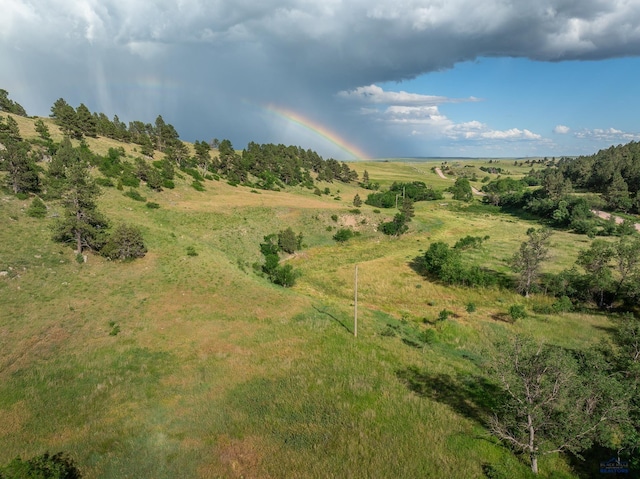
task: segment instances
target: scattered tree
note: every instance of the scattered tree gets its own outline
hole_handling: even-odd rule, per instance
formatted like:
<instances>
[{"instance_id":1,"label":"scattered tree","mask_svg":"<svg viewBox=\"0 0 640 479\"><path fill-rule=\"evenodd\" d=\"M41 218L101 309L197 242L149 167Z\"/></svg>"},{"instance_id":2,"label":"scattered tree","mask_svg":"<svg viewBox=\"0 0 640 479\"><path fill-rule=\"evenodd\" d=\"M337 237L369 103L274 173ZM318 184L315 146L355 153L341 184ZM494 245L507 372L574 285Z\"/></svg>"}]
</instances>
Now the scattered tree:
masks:
<instances>
[{"instance_id":1,"label":"scattered tree","mask_svg":"<svg viewBox=\"0 0 640 479\"><path fill-rule=\"evenodd\" d=\"M609 242L599 239L593 241L589 249L580 252L577 259L577 263L585 269L589 286L591 290L598 298L598 304L601 308L604 304L604 293L610 286L613 279L610 263L615 251Z\"/></svg>"},{"instance_id":2,"label":"scattered tree","mask_svg":"<svg viewBox=\"0 0 640 479\"><path fill-rule=\"evenodd\" d=\"M283 230L278 233L278 243L279 249L287 253L292 254L300 247L302 237L302 233L300 233L299 237L295 235L294 231L289 227L287 229Z\"/></svg>"},{"instance_id":3,"label":"scattered tree","mask_svg":"<svg viewBox=\"0 0 640 479\"><path fill-rule=\"evenodd\" d=\"M125 261L143 257L147 251L140 229L132 225L120 224L113 231L109 236L106 242L100 252L103 256L113 260L121 260Z\"/></svg>"},{"instance_id":4,"label":"scattered tree","mask_svg":"<svg viewBox=\"0 0 640 479\"><path fill-rule=\"evenodd\" d=\"M498 353L489 366L491 374L504 390L504 395L499 397L500 404L490 421L490 429L495 436L514 449L528 455L532 472L538 474L538 458L543 455L565 451L578 454L592 445L605 429L624 417L626 409L626 395L611 367L596 353L572 353L558 347L535 343L530 340L519 337L510 343L498 344Z\"/></svg>"},{"instance_id":5,"label":"scattered tree","mask_svg":"<svg viewBox=\"0 0 640 479\"><path fill-rule=\"evenodd\" d=\"M342 243L345 242L354 236L354 232L350 229L345 228L341 228L334 234L333 239L338 242Z\"/></svg>"},{"instance_id":6,"label":"scattered tree","mask_svg":"<svg viewBox=\"0 0 640 479\"><path fill-rule=\"evenodd\" d=\"M9 99L8 96L9 95L8 90L0 89L0 111L3 111L15 114L21 116L26 117L27 115L26 111L21 105L14 101Z\"/></svg>"},{"instance_id":7,"label":"scattered tree","mask_svg":"<svg viewBox=\"0 0 640 479\"><path fill-rule=\"evenodd\" d=\"M31 217L38 218L44 218L47 213L47 208L44 202L40 198L36 196L32 201L29 207L26 211L26 214Z\"/></svg>"},{"instance_id":8,"label":"scattered tree","mask_svg":"<svg viewBox=\"0 0 640 479\"><path fill-rule=\"evenodd\" d=\"M470 183L468 179L464 177L461 177L456 179L454 186L449 189L453 195L453 199L458 200L469 202L473 200L473 192Z\"/></svg>"},{"instance_id":9,"label":"scattered tree","mask_svg":"<svg viewBox=\"0 0 640 479\"><path fill-rule=\"evenodd\" d=\"M542 262L548 257L549 251L549 241L552 231L548 229L538 229L530 228L527 232L529 239L521 244L519 251L511 258L510 265L513 271L519 273L517 289L528 298L530 292L536 281L539 275Z\"/></svg>"},{"instance_id":10,"label":"scattered tree","mask_svg":"<svg viewBox=\"0 0 640 479\"><path fill-rule=\"evenodd\" d=\"M77 253L81 254L85 247L99 250L103 244L103 234L107 224L106 218L97 211L96 200L100 192L88 169L88 164L80 159L75 151L77 157L69 159L68 164L61 160L60 191L64 212L62 217L53 225L54 235L54 240L61 242L72 242L75 246Z\"/></svg>"}]
</instances>

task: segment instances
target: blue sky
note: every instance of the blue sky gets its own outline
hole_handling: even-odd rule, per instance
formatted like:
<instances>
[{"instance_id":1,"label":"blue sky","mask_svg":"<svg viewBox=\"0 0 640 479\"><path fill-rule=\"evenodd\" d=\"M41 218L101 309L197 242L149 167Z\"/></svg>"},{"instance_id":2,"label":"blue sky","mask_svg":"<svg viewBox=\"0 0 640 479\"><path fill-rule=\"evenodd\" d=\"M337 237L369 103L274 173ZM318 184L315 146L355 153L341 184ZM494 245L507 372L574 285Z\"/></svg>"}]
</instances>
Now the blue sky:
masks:
<instances>
[{"instance_id":1,"label":"blue sky","mask_svg":"<svg viewBox=\"0 0 640 479\"><path fill-rule=\"evenodd\" d=\"M153 122L158 114L174 125L185 141L229 138L238 149L250 142L295 144L318 151L323 156L351 160L350 151L362 150L370 157L443 156L553 156L591 154L601 148L640 139L640 125L633 118L639 104L637 81L640 71L640 0L392 0L155 0L38 0L0 0L0 85L32 115L48 116L51 105L61 97L75 107L84 102L91 110L119 116L121 120ZM274 109L290 112L330 134L322 136L284 117L268 113Z\"/></svg>"},{"instance_id":2,"label":"blue sky","mask_svg":"<svg viewBox=\"0 0 640 479\"><path fill-rule=\"evenodd\" d=\"M397 130L397 136L407 135L406 146L415 156L555 156L589 154L610 145L640 140L640 124L636 113L640 108L638 81L640 77L640 58L628 58L591 61L543 62L519 58L480 58L473 61L460 63L447 70L425 74L408 81L379 84L384 90L403 91L462 99L472 97L479 100L440 104L438 111L453 123L458 125L475 121L485 124L487 130L507 131L512 129L527 130L541 137L519 141L516 134L512 140L499 139L491 141L447 136L426 128L413 134L405 128Z\"/></svg>"}]
</instances>

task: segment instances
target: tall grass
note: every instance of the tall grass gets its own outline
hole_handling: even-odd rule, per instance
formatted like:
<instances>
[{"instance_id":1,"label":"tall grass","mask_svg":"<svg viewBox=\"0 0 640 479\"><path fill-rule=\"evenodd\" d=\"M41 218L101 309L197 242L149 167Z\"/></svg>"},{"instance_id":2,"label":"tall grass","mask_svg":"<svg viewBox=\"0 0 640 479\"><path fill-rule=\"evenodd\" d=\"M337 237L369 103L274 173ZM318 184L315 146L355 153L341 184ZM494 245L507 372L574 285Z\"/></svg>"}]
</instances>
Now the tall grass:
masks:
<instances>
[{"instance_id":1,"label":"tall grass","mask_svg":"<svg viewBox=\"0 0 640 479\"><path fill-rule=\"evenodd\" d=\"M480 478L489 466L510 471L512 477L528 477L526 464L491 439L485 426L487 385L482 382L483 362L497 337L521 331L572 348L598 342L608 323L607 317L588 314L534 315L513 324L495 318L516 303L531 304L510 290L448 287L423 277L414 263L435 240L453 243L463 235L490 236L481 249L470 253L469 259L508 275L505 263L532 224L491 209L465 209L452 201L419 203L408 234L396 239L375 232L375 225L394 213L361 206L360 236L340 245L332 240L333 215L352 223L350 199L360 188L335 184L328 187L343 200L302 189L257 194L209 180L203 193L194 190L182 179L173 191L143 193L161 208L152 210L107 187L98 207L115 222L135 223L142 230L150 253L136 262L120 264L89 254L88 263L77 263L71 248L50 242L49 219L31 219L23 213L29 202L5 194L0 196L0 270L8 273L0 277L0 465L16 457L63 450L75 458L86 477L423 477ZM303 273L294 289L280 289L255 273L251 265L261 259L259 244L264 235L289 227L304 234L305 249L286 260ZM438 179L425 164L368 162L355 165L382 182ZM554 270L572 263L582 237L559 233L553 237ZM353 338L354 265L359 266L359 338ZM544 473L571 474L563 458L555 456L540 465ZM444 309L454 313L446 321L436 320ZM191 245L199 256L185 254ZM470 301L477 310L466 312Z\"/></svg>"}]
</instances>

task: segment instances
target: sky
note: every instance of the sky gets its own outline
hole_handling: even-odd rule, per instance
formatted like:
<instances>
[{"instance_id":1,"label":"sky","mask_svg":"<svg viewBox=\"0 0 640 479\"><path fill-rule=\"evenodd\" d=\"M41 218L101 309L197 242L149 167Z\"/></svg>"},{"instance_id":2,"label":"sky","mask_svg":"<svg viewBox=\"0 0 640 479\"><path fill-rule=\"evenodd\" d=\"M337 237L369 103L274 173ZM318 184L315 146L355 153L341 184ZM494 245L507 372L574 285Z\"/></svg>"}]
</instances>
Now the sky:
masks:
<instances>
[{"instance_id":1,"label":"sky","mask_svg":"<svg viewBox=\"0 0 640 479\"><path fill-rule=\"evenodd\" d=\"M401 157L553 157L591 154L609 146L640 140L640 0L101 0L0 0L0 86L31 115L48 116L55 100L62 97L75 108L82 102L91 110L127 121L154 122L158 114L175 127L184 141L230 139L237 150L251 142L294 144L340 160Z\"/></svg>"}]
</instances>

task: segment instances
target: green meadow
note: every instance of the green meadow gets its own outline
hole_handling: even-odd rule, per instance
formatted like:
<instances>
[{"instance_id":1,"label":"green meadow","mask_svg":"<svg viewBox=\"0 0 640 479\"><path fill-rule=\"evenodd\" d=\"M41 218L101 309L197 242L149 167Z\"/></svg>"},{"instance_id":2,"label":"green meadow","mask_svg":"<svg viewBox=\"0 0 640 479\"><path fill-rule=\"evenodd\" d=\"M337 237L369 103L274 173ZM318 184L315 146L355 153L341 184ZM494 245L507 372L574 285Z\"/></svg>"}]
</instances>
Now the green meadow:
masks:
<instances>
[{"instance_id":1,"label":"green meadow","mask_svg":"<svg viewBox=\"0 0 640 479\"><path fill-rule=\"evenodd\" d=\"M143 187L139 192L161 207L153 210L112 188L103 188L98 208L115 223L131 223L141 228L148 251L144 258L121 264L89 253L86 262L78 262L72 248L51 241L50 224L59 210L53 202L44 220L25 215L29 202L3 192L0 196L0 346L0 464L49 451L69 453L86 478L434 478L531 477L527 459L514 454L490 435L485 424L494 400L484 375L495 341L519 332L561 346L582 348L601 341L611 324L605 315L580 313L537 315L532 308L550 300L534 295L526 299L511 289L450 287L425 279L416 264L432 241L442 240L450 244L467 235L490 237L471 256L473 261L509 277L507 261L535 224L480 203L462 204L446 195L443 201L417 202L408 233L398 238L381 235L376 226L397 212L363 205L356 212L351 202L356 193L364 200L370 191L340 183L322 183L331 193L317 197L312 190L258 191L217 181L205 181L205 191L195 191L186 179L177 179L175 189L156 192ZM259 245L264 236L289 227L303 234L303 249L283 259L301 273L294 287L282 289L255 272L254 264L262 261ZM422 181L440 190L454 183L432 171L441 162L369 161L349 164L361 175L366 168L372 180L387 188L393 181ZM579 249L590 244L585 236L556 231L545 270L557 272L574 263ZM566 456L553 454L540 458L540 477L577 478L576 464ZM477 171L479 190L483 176L498 177L480 170L489 160L450 160L451 167ZM510 305L525 305L529 317L513 322L503 320ZM509 169L513 176L524 175L531 167L501 159L496 165ZM343 244L331 237L343 226L361 233ZM354 281L358 267L358 336L354 337ZM101 153L118 142L88 139L89 147ZM19 119L24 136L30 136L31 120ZM444 322L436 319L444 309L453 312Z\"/></svg>"}]
</instances>

